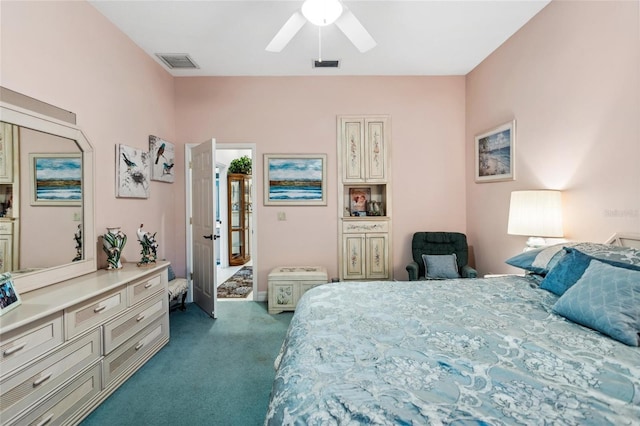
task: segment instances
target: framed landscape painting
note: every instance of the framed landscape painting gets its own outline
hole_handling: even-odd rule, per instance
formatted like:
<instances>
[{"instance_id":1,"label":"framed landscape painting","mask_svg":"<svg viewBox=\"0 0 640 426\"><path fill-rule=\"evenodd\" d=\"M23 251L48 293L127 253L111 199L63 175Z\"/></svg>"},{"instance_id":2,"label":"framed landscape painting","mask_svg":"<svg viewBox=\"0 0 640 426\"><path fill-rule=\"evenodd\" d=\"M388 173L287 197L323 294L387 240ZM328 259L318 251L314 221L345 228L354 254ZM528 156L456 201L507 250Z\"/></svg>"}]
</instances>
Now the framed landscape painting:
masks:
<instances>
[{"instance_id":1,"label":"framed landscape painting","mask_svg":"<svg viewBox=\"0 0 640 426\"><path fill-rule=\"evenodd\" d=\"M291 205L304 206L327 205L327 158L326 154L264 154L264 205Z\"/></svg>"},{"instance_id":2,"label":"framed landscape painting","mask_svg":"<svg viewBox=\"0 0 640 426\"><path fill-rule=\"evenodd\" d=\"M497 127L485 133L475 136L475 181L479 183L484 182L502 181L515 179L515 120Z\"/></svg>"},{"instance_id":3,"label":"framed landscape painting","mask_svg":"<svg viewBox=\"0 0 640 426\"><path fill-rule=\"evenodd\" d=\"M42 154L32 152L29 156L31 197L30 204L36 206L80 206L82 199L82 159L80 153L50 153Z\"/></svg>"}]
</instances>

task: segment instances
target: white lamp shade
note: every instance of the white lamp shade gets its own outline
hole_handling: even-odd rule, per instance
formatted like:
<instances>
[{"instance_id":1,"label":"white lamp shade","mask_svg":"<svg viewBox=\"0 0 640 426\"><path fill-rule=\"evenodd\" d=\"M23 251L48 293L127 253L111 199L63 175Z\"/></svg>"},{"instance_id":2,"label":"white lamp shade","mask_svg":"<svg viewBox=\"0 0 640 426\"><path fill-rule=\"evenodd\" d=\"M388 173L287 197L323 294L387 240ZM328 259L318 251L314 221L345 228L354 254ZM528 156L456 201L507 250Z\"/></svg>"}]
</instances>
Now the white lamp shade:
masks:
<instances>
[{"instance_id":1,"label":"white lamp shade","mask_svg":"<svg viewBox=\"0 0 640 426\"><path fill-rule=\"evenodd\" d=\"M541 237L563 237L562 208L561 192L550 190L531 190L527 191L515 191L511 193L508 227L508 234Z\"/></svg>"},{"instance_id":2,"label":"white lamp shade","mask_svg":"<svg viewBox=\"0 0 640 426\"><path fill-rule=\"evenodd\" d=\"M303 4L301 9L303 16L313 24L319 26L325 26L334 23L340 16L342 14L343 8L342 4L337 0L306 0Z\"/></svg>"}]
</instances>

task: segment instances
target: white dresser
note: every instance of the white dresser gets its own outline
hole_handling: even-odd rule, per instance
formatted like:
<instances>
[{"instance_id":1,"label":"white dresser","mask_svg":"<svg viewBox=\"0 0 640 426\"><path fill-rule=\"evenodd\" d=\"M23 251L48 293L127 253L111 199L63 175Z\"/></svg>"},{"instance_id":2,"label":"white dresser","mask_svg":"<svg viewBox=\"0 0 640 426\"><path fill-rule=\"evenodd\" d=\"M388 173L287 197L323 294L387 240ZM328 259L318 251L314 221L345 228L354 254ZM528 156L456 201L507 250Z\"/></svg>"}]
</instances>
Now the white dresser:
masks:
<instances>
[{"instance_id":1,"label":"white dresser","mask_svg":"<svg viewBox=\"0 0 640 426\"><path fill-rule=\"evenodd\" d=\"M167 285L167 262L160 262L155 265L144 267L128 264L118 271L101 270L21 295L22 305L0 317L0 424L5 425L31 425L76 424L94 409L169 341L169 327Z\"/></svg>"}]
</instances>

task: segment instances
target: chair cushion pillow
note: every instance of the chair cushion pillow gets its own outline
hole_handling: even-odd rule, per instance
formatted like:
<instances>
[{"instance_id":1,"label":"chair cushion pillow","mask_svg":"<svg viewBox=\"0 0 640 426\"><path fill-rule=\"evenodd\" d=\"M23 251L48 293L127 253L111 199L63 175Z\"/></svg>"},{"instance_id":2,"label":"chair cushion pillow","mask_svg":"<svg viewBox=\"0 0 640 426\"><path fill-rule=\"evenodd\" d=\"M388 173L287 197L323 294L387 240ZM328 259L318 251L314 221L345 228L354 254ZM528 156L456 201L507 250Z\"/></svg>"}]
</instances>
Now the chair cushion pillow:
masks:
<instances>
[{"instance_id":1,"label":"chair cushion pillow","mask_svg":"<svg viewBox=\"0 0 640 426\"><path fill-rule=\"evenodd\" d=\"M573 286L566 291L553 306L553 310L560 315L572 321L596 330L630 346L640 346L640 271L617 267L597 260L592 259L584 273Z\"/></svg>"},{"instance_id":2,"label":"chair cushion pillow","mask_svg":"<svg viewBox=\"0 0 640 426\"><path fill-rule=\"evenodd\" d=\"M425 266L426 276L427 279L439 279L460 278L460 275L458 271L457 258L456 254L440 255L428 255L422 255Z\"/></svg>"},{"instance_id":3,"label":"chair cushion pillow","mask_svg":"<svg viewBox=\"0 0 640 426\"><path fill-rule=\"evenodd\" d=\"M168 281L172 281L172 280L176 279L176 276L171 264L169 264L168 269Z\"/></svg>"}]
</instances>

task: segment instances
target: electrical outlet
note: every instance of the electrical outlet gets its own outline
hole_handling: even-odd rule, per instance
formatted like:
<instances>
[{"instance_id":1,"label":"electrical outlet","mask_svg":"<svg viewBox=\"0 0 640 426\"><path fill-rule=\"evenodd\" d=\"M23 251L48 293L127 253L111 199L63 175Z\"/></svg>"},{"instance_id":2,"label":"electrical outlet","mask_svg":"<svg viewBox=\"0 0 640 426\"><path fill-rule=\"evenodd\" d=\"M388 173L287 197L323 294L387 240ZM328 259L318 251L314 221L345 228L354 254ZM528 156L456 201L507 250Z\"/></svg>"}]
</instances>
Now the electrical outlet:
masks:
<instances>
[{"instance_id":1,"label":"electrical outlet","mask_svg":"<svg viewBox=\"0 0 640 426\"><path fill-rule=\"evenodd\" d=\"M286 213L281 211L277 213L277 217L279 221L285 221L286 219Z\"/></svg>"}]
</instances>

